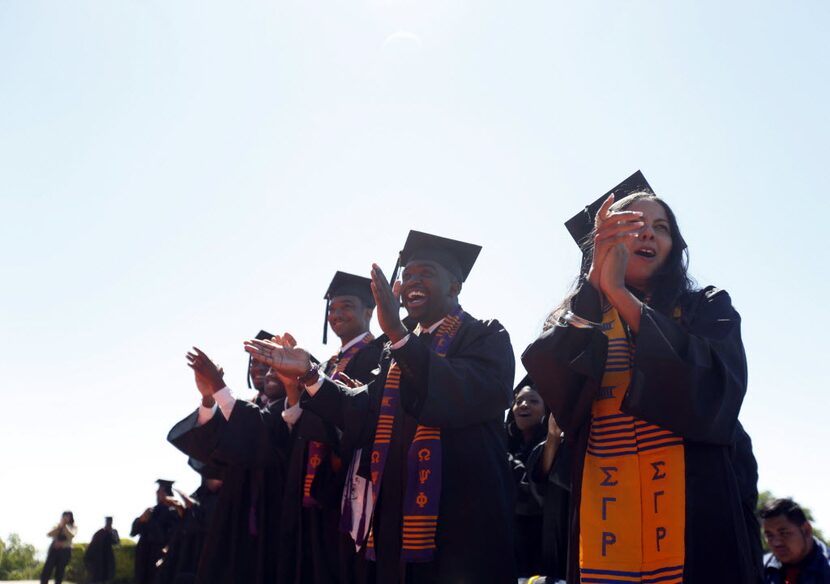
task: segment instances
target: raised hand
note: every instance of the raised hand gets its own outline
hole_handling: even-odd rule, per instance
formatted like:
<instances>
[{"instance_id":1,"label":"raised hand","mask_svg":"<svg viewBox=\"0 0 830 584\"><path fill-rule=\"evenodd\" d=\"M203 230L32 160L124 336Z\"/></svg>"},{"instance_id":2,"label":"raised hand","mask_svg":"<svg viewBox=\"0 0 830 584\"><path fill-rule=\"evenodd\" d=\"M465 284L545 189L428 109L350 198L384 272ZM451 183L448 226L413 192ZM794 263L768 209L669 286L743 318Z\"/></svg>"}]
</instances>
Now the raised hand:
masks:
<instances>
[{"instance_id":1,"label":"raised hand","mask_svg":"<svg viewBox=\"0 0 830 584\"><path fill-rule=\"evenodd\" d=\"M552 413L548 415L548 422L547 426L548 436L555 436L556 438L560 438L562 433L562 429L557 423Z\"/></svg>"},{"instance_id":2,"label":"raised hand","mask_svg":"<svg viewBox=\"0 0 830 584\"><path fill-rule=\"evenodd\" d=\"M193 347L192 351L187 353L186 357L190 368L194 370L195 381L198 389L203 398L211 400L214 393L222 389L225 385L223 378L224 372L221 367L216 366L209 357L198 348Z\"/></svg>"},{"instance_id":3,"label":"raised hand","mask_svg":"<svg viewBox=\"0 0 830 584\"><path fill-rule=\"evenodd\" d=\"M181 498L186 508L189 509L194 506L195 502L192 498L182 491L174 487L174 490Z\"/></svg>"},{"instance_id":4,"label":"raised hand","mask_svg":"<svg viewBox=\"0 0 830 584\"><path fill-rule=\"evenodd\" d=\"M254 360L268 365L284 375L296 377L301 375L308 371L311 362L310 355L306 350L296 347L296 341L288 332L281 336L274 336L271 341L254 339L244 342L244 348Z\"/></svg>"},{"instance_id":5,"label":"raised hand","mask_svg":"<svg viewBox=\"0 0 830 584\"><path fill-rule=\"evenodd\" d=\"M609 208L613 205L615 197L612 193L602 204L595 218L595 226L594 245L592 262L588 274L588 280L595 289L601 291L601 277L603 269L603 265L612 249L623 242L628 237L635 237L639 235L640 229L645 225L641 218L643 213L639 211L621 211L611 212Z\"/></svg>"},{"instance_id":6,"label":"raised hand","mask_svg":"<svg viewBox=\"0 0 830 584\"><path fill-rule=\"evenodd\" d=\"M377 264L373 264L371 275L371 288L377 307L376 312L381 329L394 344L409 333L400 318L400 282L396 280L394 287L390 286L381 269Z\"/></svg>"},{"instance_id":7,"label":"raised hand","mask_svg":"<svg viewBox=\"0 0 830 584\"><path fill-rule=\"evenodd\" d=\"M616 243L608 252L602 265L599 281L600 289L606 297L611 298L617 292L625 288L625 275L629 257L629 252L627 247L622 243Z\"/></svg>"},{"instance_id":8,"label":"raised hand","mask_svg":"<svg viewBox=\"0 0 830 584\"><path fill-rule=\"evenodd\" d=\"M356 388L361 386L362 384L358 381L349 377L342 372L338 374L337 379L339 381L348 387L352 388Z\"/></svg>"}]
</instances>

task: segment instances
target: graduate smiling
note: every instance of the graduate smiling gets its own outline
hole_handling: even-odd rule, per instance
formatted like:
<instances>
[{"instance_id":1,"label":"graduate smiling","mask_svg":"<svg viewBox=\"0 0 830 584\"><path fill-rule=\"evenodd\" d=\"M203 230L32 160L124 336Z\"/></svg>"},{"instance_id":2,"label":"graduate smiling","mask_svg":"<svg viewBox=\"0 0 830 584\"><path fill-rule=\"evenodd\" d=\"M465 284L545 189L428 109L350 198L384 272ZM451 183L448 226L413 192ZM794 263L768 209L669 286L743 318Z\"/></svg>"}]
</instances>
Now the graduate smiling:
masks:
<instances>
[{"instance_id":1,"label":"graduate smiling","mask_svg":"<svg viewBox=\"0 0 830 584\"><path fill-rule=\"evenodd\" d=\"M309 354L282 337L272 342L251 340L245 345L252 357L300 378L307 388L301 406L340 426L345 435L363 446L363 456L353 469L353 484L366 487L349 498L353 504L345 509L355 543L372 561L367 580L386 583L459 582L516 582L512 553L513 482L509 472L503 429L504 410L510 405L514 368L513 353L507 333L497 321L481 321L470 316L459 305L458 296L481 247L412 230L401 253L402 281L390 286L379 266L373 265L371 276L379 323L388 340L378 377L358 390L328 379L310 364ZM400 318L400 297L411 319L418 323L410 332Z\"/></svg>"}]
</instances>

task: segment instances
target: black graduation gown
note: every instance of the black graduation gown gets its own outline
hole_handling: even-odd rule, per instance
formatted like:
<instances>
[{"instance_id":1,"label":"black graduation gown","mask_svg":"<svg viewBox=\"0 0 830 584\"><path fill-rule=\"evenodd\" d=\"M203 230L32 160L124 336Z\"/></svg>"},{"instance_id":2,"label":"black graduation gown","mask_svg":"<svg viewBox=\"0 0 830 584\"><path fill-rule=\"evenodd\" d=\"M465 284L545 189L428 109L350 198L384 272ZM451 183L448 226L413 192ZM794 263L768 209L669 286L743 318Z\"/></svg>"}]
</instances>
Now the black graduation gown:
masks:
<instances>
[{"instance_id":1,"label":"black graduation gown","mask_svg":"<svg viewBox=\"0 0 830 584\"><path fill-rule=\"evenodd\" d=\"M515 440L511 442L508 430L509 459L516 489L516 502L514 516L514 556L519 577L526 577L543 574L541 559L542 555L542 500L533 488L528 472L527 463L537 443L536 439L529 443ZM536 438L544 437L544 427L539 427ZM509 413L507 428L511 426L512 417Z\"/></svg>"},{"instance_id":2,"label":"black graduation gown","mask_svg":"<svg viewBox=\"0 0 830 584\"><path fill-rule=\"evenodd\" d=\"M569 484L559 484L553 468L546 474L541 471L544 442L535 447L528 459L526 465L527 478L531 490L541 502L541 533L539 540L541 554L539 573L557 580L566 579L568 540Z\"/></svg>"},{"instance_id":3,"label":"black graduation gown","mask_svg":"<svg viewBox=\"0 0 830 584\"><path fill-rule=\"evenodd\" d=\"M747 383L746 361L740 334L740 318L726 292L710 287L682 298L680 323L644 305L638 334L631 382L623 401L621 411L681 435L684 439L686 481L685 584L755 584L760 581L760 538L754 514L756 496L757 470L749 439L737 420ZM561 469L563 481L571 483L570 534L568 583L579 582L579 516L582 470L589 432L592 402L602 380L607 350L607 337L599 330L555 326L528 347L521 359L569 440L558 455L573 461L567 468L555 462L554 471ZM572 300L572 312L597 323L602 317L599 294L589 285L584 285ZM574 448L570 455L563 451Z\"/></svg>"},{"instance_id":4,"label":"black graduation gown","mask_svg":"<svg viewBox=\"0 0 830 584\"><path fill-rule=\"evenodd\" d=\"M196 581L197 569L212 515L219 497L219 491L212 492L203 485L190 496L194 501L194 505L186 510L173 535L162 565L156 578L155 584L191 584Z\"/></svg>"},{"instance_id":5,"label":"black graduation gown","mask_svg":"<svg viewBox=\"0 0 830 584\"><path fill-rule=\"evenodd\" d=\"M219 410L205 425L196 427L197 411L173 426L167 438L173 445L200 462L224 469L223 483L209 527L199 564L196 581L200 584L271 584L276 581L280 559L278 537L285 472L284 448L289 436L284 424L263 424L263 418L281 420L280 413L284 408L284 400L280 400L264 410L252 403L238 399L227 422Z\"/></svg>"},{"instance_id":6,"label":"black graduation gown","mask_svg":"<svg viewBox=\"0 0 830 584\"><path fill-rule=\"evenodd\" d=\"M135 564L134 571L136 584L153 584L157 570L156 564L163 554L163 548L168 545L174 529L179 520L177 512L173 509L164 505L158 504L153 508L149 522L141 523L138 518L134 519L130 535L139 537L135 552Z\"/></svg>"},{"instance_id":7,"label":"black graduation gown","mask_svg":"<svg viewBox=\"0 0 830 584\"><path fill-rule=\"evenodd\" d=\"M280 542L286 561L281 564L280 582L291 584L325 584L336 583L347 584L361 580L365 570L364 559L355 553L355 547L349 535L340 531L341 499L347 472L354 450L354 444L342 439L332 424L328 424L311 411L304 411L292 430L287 456L288 462ZM370 379L380 360L382 342L376 339L358 352L348 363L344 372L351 379L363 382ZM331 451L317 470L311 493L321 507L302 507L304 480L307 466L308 444L311 440L324 442Z\"/></svg>"},{"instance_id":8,"label":"black graduation gown","mask_svg":"<svg viewBox=\"0 0 830 584\"><path fill-rule=\"evenodd\" d=\"M113 546L119 543L117 531L103 528L97 531L93 536L84 554L84 564L88 574L88 583L93 584L102 583L113 579L115 575L115 559L113 550Z\"/></svg>"},{"instance_id":9,"label":"black graduation gown","mask_svg":"<svg viewBox=\"0 0 830 584\"><path fill-rule=\"evenodd\" d=\"M368 463L386 374L393 356L401 368L400 407L397 411L380 495L375 507L373 528L377 562L367 578L380 584L437 582L454 584L472 582L515 583L512 528L514 501L514 487L508 464L503 426L504 412L510 404L515 364L508 334L497 321L483 322L467 316L450 346L446 357L439 357L420 339L412 334L405 346L384 355L381 374L362 391L354 391L326 380L313 397L306 395L302 398L303 408L315 412L343 430L345 438L364 447L361 474L368 478ZM401 564L401 532L408 449L418 423L441 428L442 462L442 484L436 541L437 550L433 562Z\"/></svg>"}]
</instances>

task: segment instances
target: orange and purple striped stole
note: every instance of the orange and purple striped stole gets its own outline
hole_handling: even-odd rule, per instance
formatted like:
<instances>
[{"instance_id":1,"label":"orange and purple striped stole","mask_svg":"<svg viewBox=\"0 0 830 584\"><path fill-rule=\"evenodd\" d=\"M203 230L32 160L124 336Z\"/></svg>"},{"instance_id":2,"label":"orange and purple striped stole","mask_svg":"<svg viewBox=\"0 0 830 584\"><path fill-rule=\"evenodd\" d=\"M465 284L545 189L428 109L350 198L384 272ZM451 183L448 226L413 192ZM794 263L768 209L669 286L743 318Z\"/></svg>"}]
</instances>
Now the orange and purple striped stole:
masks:
<instances>
[{"instance_id":1,"label":"orange and purple striped stole","mask_svg":"<svg viewBox=\"0 0 830 584\"><path fill-rule=\"evenodd\" d=\"M319 503L314 498L312 494L312 487L319 467L327 457L329 449L325 443L317 441L309 441L307 447L307 463L303 483L302 507L320 507ZM325 374L335 380L339 380L349 363L359 351L375 340L371 333L367 333L362 339L350 347L346 351L333 356L329 359L324 370Z\"/></svg>"},{"instance_id":2,"label":"orange and purple striped stole","mask_svg":"<svg viewBox=\"0 0 830 584\"><path fill-rule=\"evenodd\" d=\"M633 341L628 337L616 309L607 306L603 315L603 331L608 339L608 352L600 388L593 402L588 444L584 462L580 508L580 538L579 542L580 582L588 584L678 584L682 582L685 559L685 463L683 438L670 431L621 412L622 402L631 380L635 353Z\"/></svg>"},{"instance_id":3,"label":"orange and purple striped stole","mask_svg":"<svg viewBox=\"0 0 830 584\"><path fill-rule=\"evenodd\" d=\"M418 425L407 455L407 484L404 496L401 559L407 562L427 562L432 560L436 549L436 537L441 489L441 429ZM400 367L393 360L386 378L371 456L371 479L373 499L377 502L394 426L395 414L398 407L401 377ZM459 305L444 320L433 335L431 348L440 358L445 356L466 315ZM371 519L365 557L375 561L374 530Z\"/></svg>"}]
</instances>

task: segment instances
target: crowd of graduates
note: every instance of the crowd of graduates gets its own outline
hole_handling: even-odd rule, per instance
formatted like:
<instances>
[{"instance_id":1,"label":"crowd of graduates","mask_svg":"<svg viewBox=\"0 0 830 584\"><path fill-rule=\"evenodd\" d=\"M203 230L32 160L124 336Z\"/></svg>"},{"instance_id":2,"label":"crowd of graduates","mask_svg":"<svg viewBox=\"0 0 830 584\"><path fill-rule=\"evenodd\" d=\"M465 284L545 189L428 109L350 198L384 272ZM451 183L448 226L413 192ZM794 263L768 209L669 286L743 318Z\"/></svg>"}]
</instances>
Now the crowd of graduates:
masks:
<instances>
[{"instance_id":1,"label":"crowd of graduates","mask_svg":"<svg viewBox=\"0 0 830 584\"><path fill-rule=\"evenodd\" d=\"M339 339L339 350L318 360L290 333L261 332L243 344L249 356L249 383L258 393L252 401L237 399L217 364L198 347L186 354L201 398L200 406L171 429L168 439L203 477L202 487L191 496L173 499L169 481L159 481L158 504L133 522L133 534L141 535L136 560L136 583L334 584L515 583L519 577L539 582L757 584L763 577L758 518L755 514L757 471L749 437L737 421L748 378L738 316L727 293L712 287L696 289L687 273L687 251L673 212L637 172L565 224L583 251L583 267L573 291L549 317L544 333L525 350L521 359L527 373L516 387L512 341L498 320L479 320L461 309L460 294L481 247L411 230L391 279L373 264L370 279L337 271L325 295L327 324ZM374 338L368 327L375 313L382 333Z\"/></svg>"}]
</instances>

